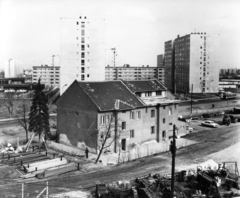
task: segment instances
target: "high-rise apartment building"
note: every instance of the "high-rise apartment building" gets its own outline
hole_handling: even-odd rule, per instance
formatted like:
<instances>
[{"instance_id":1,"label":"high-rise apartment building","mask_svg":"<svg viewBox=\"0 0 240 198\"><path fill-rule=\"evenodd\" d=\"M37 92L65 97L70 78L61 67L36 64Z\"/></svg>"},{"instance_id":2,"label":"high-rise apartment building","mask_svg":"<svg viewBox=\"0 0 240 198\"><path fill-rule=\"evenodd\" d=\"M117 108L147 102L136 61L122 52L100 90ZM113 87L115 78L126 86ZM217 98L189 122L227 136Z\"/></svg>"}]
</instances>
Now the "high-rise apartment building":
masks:
<instances>
[{"instance_id":1,"label":"high-rise apartment building","mask_svg":"<svg viewBox=\"0 0 240 198\"><path fill-rule=\"evenodd\" d=\"M164 82L164 72L162 67L148 67L150 66L134 67L127 66L119 67L113 67L107 66L105 69L105 80L108 81L121 79L124 80L140 80L157 79L162 82Z\"/></svg>"},{"instance_id":2,"label":"high-rise apartment building","mask_svg":"<svg viewBox=\"0 0 240 198\"><path fill-rule=\"evenodd\" d=\"M183 36L178 36L173 42L172 40L173 46L172 54L174 59L170 56L165 56L165 86L173 91L180 92L189 92L193 91L193 93L213 93L218 91L219 79L219 35L211 35L204 33L193 33ZM165 52L170 53L169 46L165 42ZM166 68L172 68L171 70ZM169 63L169 65L166 64ZM169 77L172 76L172 78Z\"/></svg>"},{"instance_id":3,"label":"high-rise apartment building","mask_svg":"<svg viewBox=\"0 0 240 198\"><path fill-rule=\"evenodd\" d=\"M5 71L4 69L5 74L5 78L11 78L18 77L21 73L22 75L23 70L21 66L20 61L16 59L10 59L6 61L5 62Z\"/></svg>"},{"instance_id":4,"label":"high-rise apartment building","mask_svg":"<svg viewBox=\"0 0 240 198\"><path fill-rule=\"evenodd\" d=\"M32 81L33 83L37 83L39 79L40 77L41 79L41 83L47 85L59 86L60 82L60 67L58 66L50 66L44 65L46 66L41 65L43 66L33 66L32 77Z\"/></svg>"},{"instance_id":5,"label":"high-rise apartment building","mask_svg":"<svg viewBox=\"0 0 240 198\"><path fill-rule=\"evenodd\" d=\"M60 76L60 90L61 94L71 85L74 80L81 81L100 81L105 79L105 58L104 35L104 20L93 19L89 19L85 16L80 16L79 18L73 19L69 19L67 18L61 19L61 42L60 63L60 67L61 71Z\"/></svg>"},{"instance_id":6,"label":"high-rise apartment building","mask_svg":"<svg viewBox=\"0 0 240 198\"><path fill-rule=\"evenodd\" d=\"M174 41L170 40L170 41L165 42L164 55L164 74L164 85L171 91L173 91L173 81L174 75L173 77L174 71Z\"/></svg>"},{"instance_id":7,"label":"high-rise apartment building","mask_svg":"<svg viewBox=\"0 0 240 198\"><path fill-rule=\"evenodd\" d=\"M164 67L164 55L162 54L158 55L157 56L157 67Z\"/></svg>"}]
</instances>

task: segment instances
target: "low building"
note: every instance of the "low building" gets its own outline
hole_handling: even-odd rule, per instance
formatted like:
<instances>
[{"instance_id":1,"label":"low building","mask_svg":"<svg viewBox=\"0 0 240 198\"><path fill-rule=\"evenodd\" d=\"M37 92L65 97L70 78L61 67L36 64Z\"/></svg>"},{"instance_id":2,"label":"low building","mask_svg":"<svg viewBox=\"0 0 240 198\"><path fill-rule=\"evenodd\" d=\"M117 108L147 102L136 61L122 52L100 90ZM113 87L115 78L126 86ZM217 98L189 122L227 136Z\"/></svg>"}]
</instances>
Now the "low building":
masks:
<instances>
[{"instance_id":1,"label":"low building","mask_svg":"<svg viewBox=\"0 0 240 198\"><path fill-rule=\"evenodd\" d=\"M0 79L0 90L6 92L20 93L27 92L31 90L34 90L36 85L31 83L26 82L26 78L22 77L20 78L4 78ZM43 87L45 86L43 85L42 85Z\"/></svg>"},{"instance_id":2,"label":"low building","mask_svg":"<svg viewBox=\"0 0 240 198\"><path fill-rule=\"evenodd\" d=\"M89 150L96 153L99 151L99 143L104 136L105 130L110 127L109 141L114 143L109 148L112 152L125 151L129 151L134 144L140 144L151 141L162 142L168 142L172 136L173 125L176 121L178 114L178 105L179 101L175 100L173 95L167 90L165 86L157 80L133 81L127 81L118 80L114 81L92 82L82 82L74 81L71 85L60 98L57 103L57 131L60 137L60 141L75 147L84 148L88 146Z\"/></svg>"}]
</instances>

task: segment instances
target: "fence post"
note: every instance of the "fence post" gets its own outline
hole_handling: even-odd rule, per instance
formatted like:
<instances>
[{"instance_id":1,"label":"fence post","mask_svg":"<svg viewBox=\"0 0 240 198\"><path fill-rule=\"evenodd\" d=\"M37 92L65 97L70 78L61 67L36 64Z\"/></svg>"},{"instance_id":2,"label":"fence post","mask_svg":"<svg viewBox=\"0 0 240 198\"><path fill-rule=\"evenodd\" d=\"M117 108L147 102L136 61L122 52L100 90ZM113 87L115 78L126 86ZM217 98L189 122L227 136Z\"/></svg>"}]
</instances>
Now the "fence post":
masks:
<instances>
[{"instance_id":1,"label":"fence post","mask_svg":"<svg viewBox=\"0 0 240 198\"><path fill-rule=\"evenodd\" d=\"M48 180L46 183L46 198L48 198Z\"/></svg>"},{"instance_id":2,"label":"fence post","mask_svg":"<svg viewBox=\"0 0 240 198\"><path fill-rule=\"evenodd\" d=\"M22 183L22 198L24 198L24 183Z\"/></svg>"}]
</instances>

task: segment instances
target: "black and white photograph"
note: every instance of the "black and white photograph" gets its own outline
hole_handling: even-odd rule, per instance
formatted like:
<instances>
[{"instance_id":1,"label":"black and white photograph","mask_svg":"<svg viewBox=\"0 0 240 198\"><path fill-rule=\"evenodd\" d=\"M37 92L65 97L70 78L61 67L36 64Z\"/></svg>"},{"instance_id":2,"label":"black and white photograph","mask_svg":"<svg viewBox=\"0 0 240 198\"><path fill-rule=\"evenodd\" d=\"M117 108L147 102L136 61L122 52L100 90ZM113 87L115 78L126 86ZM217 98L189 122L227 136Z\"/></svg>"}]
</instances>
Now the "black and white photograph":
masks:
<instances>
[{"instance_id":1,"label":"black and white photograph","mask_svg":"<svg viewBox=\"0 0 240 198\"><path fill-rule=\"evenodd\" d=\"M235 198L240 197L240 23L240 0L211 0L0 0L0 198Z\"/></svg>"}]
</instances>

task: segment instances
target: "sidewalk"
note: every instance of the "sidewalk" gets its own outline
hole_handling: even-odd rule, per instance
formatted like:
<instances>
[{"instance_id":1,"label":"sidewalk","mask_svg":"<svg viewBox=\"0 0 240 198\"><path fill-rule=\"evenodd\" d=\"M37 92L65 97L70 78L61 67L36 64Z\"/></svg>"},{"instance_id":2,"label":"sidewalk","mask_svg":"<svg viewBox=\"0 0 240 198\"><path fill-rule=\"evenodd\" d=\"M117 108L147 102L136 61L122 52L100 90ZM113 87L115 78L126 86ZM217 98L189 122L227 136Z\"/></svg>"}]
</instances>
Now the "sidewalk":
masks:
<instances>
[{"instance_id":1,"label":"sidewalk","mask_svg":"<svg viewBox=\"0 0 240 198\"><path fill-rule=\"evenodd\" d=\"M99 165L93 164L97 158L97 154L91 153L89 153L89 157L87 160L85 156L85 151L78 148L66 145L53 142L49 142L48 144L49 148L60 152L64 152L69 154L70 156L72 155L76 155L75 160L73 156L73 160L76 162L81 162L85 159L85 162L90 162L90 164L88 163L86 168L89 169L97 167L101 166L114 165L118 164L118 162L122 163L127 161L131 161L139 158L148 156L165 152L169 151L169 147L170 141L163 141L159 142L159 143L154 140L152 141L147 142L140 144L142 145L137 145L137 146L128 151L124 151L119 154L120 153L114 153L102 154L99 160ZM196 141L190 140L183 138L179 138L177 139L176 140L176 144L177 148L179 148L198 143Z\"/></svg>"}]
</instances>

